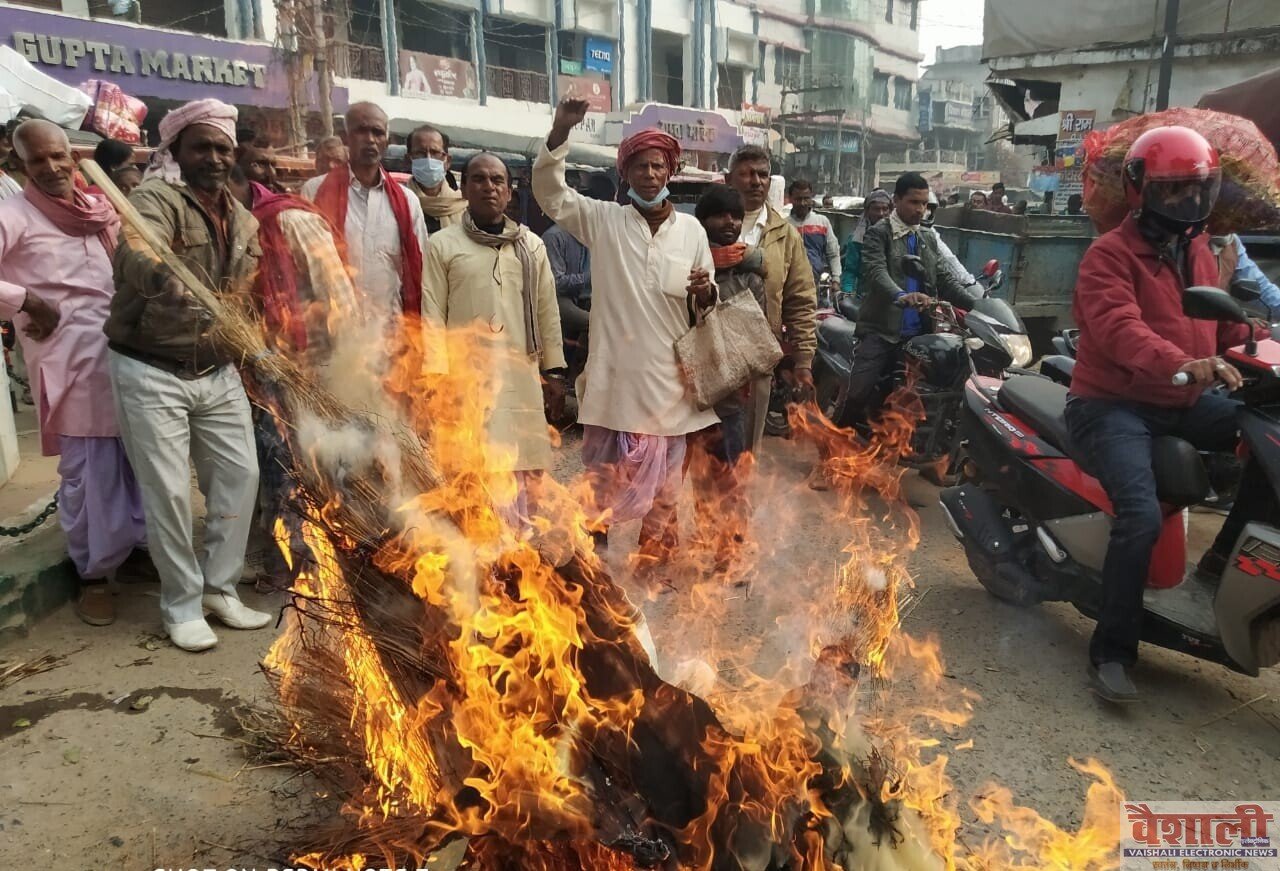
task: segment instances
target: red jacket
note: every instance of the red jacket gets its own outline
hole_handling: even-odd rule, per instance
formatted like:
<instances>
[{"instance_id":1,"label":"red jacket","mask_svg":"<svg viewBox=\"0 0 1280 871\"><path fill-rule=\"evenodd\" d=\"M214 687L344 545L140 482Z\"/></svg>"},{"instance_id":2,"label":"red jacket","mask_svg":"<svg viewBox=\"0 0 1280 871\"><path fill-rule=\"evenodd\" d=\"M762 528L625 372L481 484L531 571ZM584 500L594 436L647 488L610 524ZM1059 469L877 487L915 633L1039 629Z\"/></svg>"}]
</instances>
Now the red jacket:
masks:
<instances>
[{"instance_id":1,"label":"red jacket","mask_svg":"<svg viewBox=\"0 0 1280 871\"><path fill-rule=\"evenodd\" d=\"M1189 407L1196 402L1204 388L1193 385L1177 388L1170 381L1184 363L1216 355L1249 339L1249 326L1190 319L1181 312L1181 294L1185 286L1177 270L1159 257L1155 249L1141 234L1131 215L1118 227L1095 240L1081 262L1075 290L1073 312L1080 334L1076 366L1072 377L1071 394L1085 398L1119 399L1166 407ZM1191 286L1218 287L1218 263L1209 249L1207 236L1202 234L1190 242L1188 261Z\"/></svg>"}]
</instances>

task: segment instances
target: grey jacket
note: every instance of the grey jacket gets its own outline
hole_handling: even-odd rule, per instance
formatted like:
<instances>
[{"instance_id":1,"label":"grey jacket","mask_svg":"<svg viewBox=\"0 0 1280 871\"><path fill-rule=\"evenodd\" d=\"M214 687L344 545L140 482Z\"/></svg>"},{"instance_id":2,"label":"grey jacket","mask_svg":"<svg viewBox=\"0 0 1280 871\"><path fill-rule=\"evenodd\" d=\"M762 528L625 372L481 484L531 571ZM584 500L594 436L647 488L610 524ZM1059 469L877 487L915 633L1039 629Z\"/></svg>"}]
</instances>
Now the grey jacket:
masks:
<instances>
[{"instance_id":1,"label":"grey jacket","mask_svg":"<svg viewBox=\"0 0 1280 871\"><path fill-rule=\"evenodd\" d=\"M896 303L899 294L905 290L907 283L902 264L907 248L906 236L893 238L893 221L886 219L869 228L864 237L859 288L864 295L856 330L859 335L876 334L891 342L901 342L902 318L903 310ZM931 297L941 298L958 306L969 308L981 297L977 288L968 288L942 263L938 239L932 228L916 227L919 240L918 253L927 274L919 291Z\"/></svg>"}]
</instances>

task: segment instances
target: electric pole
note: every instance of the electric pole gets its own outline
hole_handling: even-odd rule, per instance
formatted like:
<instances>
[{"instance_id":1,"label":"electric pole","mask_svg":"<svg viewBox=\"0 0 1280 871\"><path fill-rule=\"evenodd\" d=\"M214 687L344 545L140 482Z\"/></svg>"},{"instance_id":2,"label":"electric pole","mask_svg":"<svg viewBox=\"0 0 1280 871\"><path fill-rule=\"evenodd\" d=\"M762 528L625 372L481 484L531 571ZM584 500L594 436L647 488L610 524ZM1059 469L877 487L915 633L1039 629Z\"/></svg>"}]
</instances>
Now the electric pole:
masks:
<instances>
[{"instance_id":1,"label":"electric pole","mask_svg":"<svg viewBox=\"0 0 1280 871\"><path fill-rule=\"evenodd\" d=\"M338 14L345 13L345 3L335 3L330 0L276 0L278 24L278 46L285 59L290 93L290 148L298 155L306 152L306 114L309 103L308 87L314 74L317 95L316 108L320 118L321 136L333 135L332 89L333 85L333 53L338 44L329 38L329 28L336 28Z\"/></svg>"},{"instance_id":2,"label":"electric pole","mask_svg":"<svg viewBox=\"0 0 1280 871\"><path fill-rule=\"evenodd\" d=\"M1174 57L1177 39L1177 30L1180 0L1166 0L1166 10L1164 30L1164 39L1159 73L1157 94L1155 107L1158 112L1168 108L1169 104Z\"/></svg>"}]
</instances>

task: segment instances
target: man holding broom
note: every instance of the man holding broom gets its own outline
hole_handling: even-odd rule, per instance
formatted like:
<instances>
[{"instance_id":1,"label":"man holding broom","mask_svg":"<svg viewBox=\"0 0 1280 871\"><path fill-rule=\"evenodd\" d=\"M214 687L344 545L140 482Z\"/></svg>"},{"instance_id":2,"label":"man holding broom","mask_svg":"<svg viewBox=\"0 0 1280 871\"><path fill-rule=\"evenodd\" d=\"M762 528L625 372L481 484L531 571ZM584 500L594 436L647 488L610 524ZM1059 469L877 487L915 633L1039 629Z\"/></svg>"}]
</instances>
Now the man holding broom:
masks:
<instances>
[{"instance_id":1,"label":"man holding broom","mask_svg":"<svg viewBox=\"0 0 1280 871\"><path fill-rule=\"evenodd\" d=\"M256 629L270 624L271 616L242 605L237 593L256 494L258 471L248 399L229 352L214 341L212 318L164 261L175 257L218 294L245 293L251 287L259 261L258 222L228 191L227 180L234 163L236 109L214 99L192 102L168 113L159 124L161 142L143 183L132 194L129 202L162 240L171 240L172 251L153 251L127 217L115 257L116 292L105 328L109 343L109 366L123 441L141 487L149 545L161 578L161 609L166 631L175 645L190 652L212 648L218 640L203 616L208 611L232 629ZM193 548L188 458L194 462L207 507L204 546L199 560Z\"/></svg>"}]
</instances>

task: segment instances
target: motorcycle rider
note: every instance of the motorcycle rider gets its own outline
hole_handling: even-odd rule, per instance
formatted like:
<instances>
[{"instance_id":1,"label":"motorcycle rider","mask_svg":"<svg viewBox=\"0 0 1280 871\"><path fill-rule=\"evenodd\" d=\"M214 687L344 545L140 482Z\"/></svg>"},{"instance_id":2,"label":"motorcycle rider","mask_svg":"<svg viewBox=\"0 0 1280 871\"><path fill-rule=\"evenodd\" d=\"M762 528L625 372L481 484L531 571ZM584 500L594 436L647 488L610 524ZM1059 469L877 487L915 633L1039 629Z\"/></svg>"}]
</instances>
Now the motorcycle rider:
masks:
<instances>
[{"instance_id":1,"label":"motorcycle rider","mask_svg":"<svg viewBox=\"0 0 1280 871\"><path fill-rule=\"evenodd\" d=\"M982 295L964 284L944 265L935 231L923 225L929 201L929 184L919 173L906 173L897 180L893 200L894 208L888 218L869 228L864 235L860 287L865 295L856 329L859 339L838 424L866 422L875 410L868 403L877 398L876 384L899 362L905 340L928 331L922 309L932 303L935 293L961 308L970 308ZM919 256L924 273L923 279L907 277L904 260L907 255Z\"/></svg>"},{"instance_id":2,"label":"motorcycle rider","mask_svg":"<svg viewBox=\"0 0 1280 871\"><path fill-rule=\"evenodd\" d=\"M1217 199L1221 176L1218 153L1200 134L1186 127L1171 126L1150 130L1134 141L1123 163L1124 186L1132 212L1120 226L1094 241L1080 264L1073 313L1080 330L1078 357L1065 414L1075 457L1102 485L1115 510L1104 568L1101 609L1090 646L1091 676L1095 692L1110 702L1130 702L1139 695L1127 671L1135 664L1142 627L1143 592L1154 547L1164 525L1152 460L1152 439L1169 434L1183 438L1202 450L1231 450L1237 442L1236 402L1207 388L1219 381L1234 390L1242 381L1238 371L1217 354L1248 339L1249 326L1191 319L1182 313L1180 298L1185 287L1218 285L1218 266L1202 231ZM1275 501L1260 468L1245 469L1236 503L1214 543L1199 563L1202 576L1219 579L1246 520L1267 517ZM1181 371L1191 376L1189 386L1173 386L1173 376Z\"/></svg>"}]
</instances>

